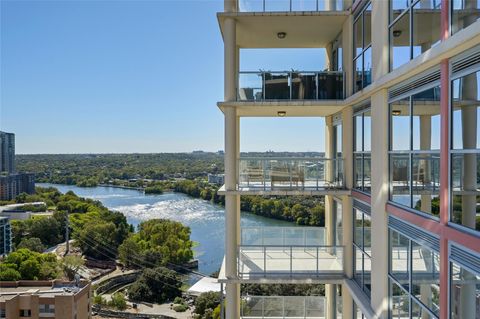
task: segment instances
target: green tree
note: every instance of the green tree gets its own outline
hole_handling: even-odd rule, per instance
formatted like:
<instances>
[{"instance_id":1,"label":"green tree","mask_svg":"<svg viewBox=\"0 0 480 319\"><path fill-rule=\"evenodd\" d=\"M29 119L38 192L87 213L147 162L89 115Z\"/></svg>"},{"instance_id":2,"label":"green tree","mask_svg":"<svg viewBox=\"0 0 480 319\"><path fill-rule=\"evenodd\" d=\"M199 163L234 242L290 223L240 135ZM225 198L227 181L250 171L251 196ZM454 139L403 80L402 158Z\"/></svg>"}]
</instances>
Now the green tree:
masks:
<instances>
[{"instance_id":1,"label":"green tree","mask_svg":"<svg viewBox=\"0 0 480 319\"><path fill-rule=\"evenodd\" d=\"M194 313L198 314L202 316L202 318L211 319L214 309L220 304L221 298L219 292L206 292L199 295L195 301L194 306L195 306Z\"/></svg>"},{"instance_id":2,"label":"green tree","mask_svg":"<svg viewBox=\"0 0 480 319\"><path fill-rule=\"evenodd\" d=\"M29 250L41 253L45 250L45 247L40 239L36 237L31 237L29 238L24 238L22 239L17 247L18 249L25 248L29 249Z\"/></svg>"},{"instance_id":3,"label":"green tree","mask_svg":"<svg viewBox=\"0 0 480 319\"><path fill-rule=\"evenodd\" d=\"M131 300L158 303L174 300L175 297L181 296L181 290L180 290L182 283L180 278L176 272L163 267L158 267L153 269L148 268L144 269L142 273L136 281L132 284L128 290L128 295Z\"/></svg>"},{"instance_id":4,"label":"green tree","mask_svg":"<svg viewBox=\"0 0 480 319\"><path fill-rule=\"evenodd\" d=\"M62 260L62 267L65 274L69 279L69 280L73 280L75 277L75 275L78 271L84 264L84 260L79 256L75 255L67 255L69 256L65 256Z\"/></svg>"}]
</instances>

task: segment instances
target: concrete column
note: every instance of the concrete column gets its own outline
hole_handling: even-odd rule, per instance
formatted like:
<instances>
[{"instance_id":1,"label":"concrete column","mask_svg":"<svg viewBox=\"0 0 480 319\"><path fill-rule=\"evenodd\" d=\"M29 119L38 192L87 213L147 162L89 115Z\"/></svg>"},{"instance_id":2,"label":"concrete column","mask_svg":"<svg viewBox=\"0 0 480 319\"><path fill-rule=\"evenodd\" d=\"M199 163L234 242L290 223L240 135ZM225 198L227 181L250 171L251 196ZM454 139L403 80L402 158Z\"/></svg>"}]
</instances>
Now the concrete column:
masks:
<instances>
[{"instance_id":1,"label":"concrete column","mask_svg":"<svg viewBox=\"0 0 480 319\"><path fill-rule=\"evenodd\" d=\"M420 115L420 150L431 150L431 115ZM431 181L430 170L431 164L427 157L430 157L426 154L421 156L426 159L422 159L418 166L418 171L419 179L420 181L420 174L423 181L424 185L428 185ZM421 199L421 210L428 213L431 213L431 195L428 189L424 195L422 192Z\"/></svg>"},{"instance_id":2,"label":"concrete column","mask_svg":"<svg viewBox=\"0 0 480 319\"><path fill-rule=\"evenodd\" d=\"M224 12L236 12L237 10L237 0L224 0Z\"/></svg>"},{"instance_id":3,"label":"concrete column","mask_svg":"<svg viewBox=\"0 0 480 319\"><path fill-rule=\"evenodd\" d=\"M331 42L327 44L325 48L325 61L327 68L328 71L332 71L333 69L333 55L332 57L333 49L333 43Z\"/></svg>"},{"instance_id":4,"label":"concrete column","mask_svg":"<svg viewBox=\"0 0 480 319\"><path fill-rule=\"evenodd\" d=\"M235 19L231 18L226 18L224 21L224 97L225 101L232 101L236 100L237 67L237 51L238 49L236 43L236 23Z\"/></svg>"},{"instance_id":5,"label":"concrete column","mask_svg":"<svg viewBox=\"0 0 480 319\"><path fill-rule=\"evenodd\" d=\"M372 170L371 207L372 225L371 240L372 245L371 298L371 305L375 313L378 318L387 318L388 312L388 240L388 215L385 209L385 205L388 200L388 143L385 137L389 135L388 128L388 94L387 90L381 90L373 95L371 99L372 131L372 145L376 145L372 149L372 165L375 169Z\"/></svg>"},{"instance_id":6,"label":"concrete column","mask_svg":"<svg viewBox=\"0 0 480 319\"><path fill-rule=\"evenodd\" d=\"M389 69L389 32L388 34L389 1L372 1L372 27L372 50L372 80L376 81L382 76L388 73Z\"/></svg>"},{"instance_id":7,"label":"concrete column","mask_svg":"<svg viewBox=\"0 0 480 319\"><path fill-rule=\"evenodd\" d=\"M225 197L225 222L226 226L225 243L225 272L227 279L236 279L238 274L237 263L237 251L240 240L240 196L227 193L236 190L238 171L237 167L239 152L239 118L236 113L236 109L232 107L227 107L224 109L225 121L225 187L227 194ZM227 18L224 22L224 97L225 101L232 101L236 100L236 92L238 61L238 48L236 44L236 21L232 18ZM226 318L231 318L235 319L240 317L240 283L226 283L226 301L225 310ZM230 12L235 11L235 1L229 1L225 0L225 11Z\"/></svg>"},{"instance_id":8,"label":"concrete column","mask_svg":"<svg viewBox=\"0 0 480 319\"><path fill-rule=\"evenodd\" d=\"M325 5L325 11L336 11L336 0L326 0L324 1Z\"/></svg>"}]
</instances>

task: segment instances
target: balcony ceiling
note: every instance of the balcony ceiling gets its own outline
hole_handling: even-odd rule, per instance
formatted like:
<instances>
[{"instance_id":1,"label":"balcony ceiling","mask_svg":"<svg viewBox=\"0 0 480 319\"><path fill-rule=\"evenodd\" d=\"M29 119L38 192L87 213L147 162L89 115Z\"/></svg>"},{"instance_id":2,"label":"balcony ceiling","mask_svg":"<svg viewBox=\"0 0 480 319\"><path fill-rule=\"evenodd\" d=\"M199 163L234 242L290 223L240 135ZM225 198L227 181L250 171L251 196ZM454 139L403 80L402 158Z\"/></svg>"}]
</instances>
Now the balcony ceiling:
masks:
<instances>
[{"instance_id":1,"label":"balcony ceiling","mask_svg":"<svg viewBox=\"0 0 480 319\"><path fill-rule=\"evenodd\" d=\"M218 16L220 26L223 36L223 22L226 17L234 17L237 22L237 44L242 48L322 48L335 39L337 35L341 32L343 24L347 18L349 13L345 11L339 12L287 12L243 13L219 13ZM287 36L283 40L277 37L277 32L286 32Z\"/></svg>"}]
</instances>

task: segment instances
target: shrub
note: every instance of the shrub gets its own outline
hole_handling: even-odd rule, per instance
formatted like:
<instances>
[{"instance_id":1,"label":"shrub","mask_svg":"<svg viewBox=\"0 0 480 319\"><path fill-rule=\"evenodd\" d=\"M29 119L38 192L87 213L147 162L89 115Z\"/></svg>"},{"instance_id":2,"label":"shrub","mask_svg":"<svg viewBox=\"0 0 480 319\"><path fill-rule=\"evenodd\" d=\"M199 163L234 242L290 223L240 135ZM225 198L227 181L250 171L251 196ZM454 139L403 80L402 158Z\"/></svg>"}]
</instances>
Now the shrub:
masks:
<instances>
[{"instance_id":1,"label":"shrub","mask_svg":"<svg viewBox=\"0 0 480 319\"><path fill-rule=\"evenodd\" d=\"M173 310L176 312L186 312L184 311L188 310L188 305L184 304L176 304L173 306Z\"/></svg>"}]
</instances>

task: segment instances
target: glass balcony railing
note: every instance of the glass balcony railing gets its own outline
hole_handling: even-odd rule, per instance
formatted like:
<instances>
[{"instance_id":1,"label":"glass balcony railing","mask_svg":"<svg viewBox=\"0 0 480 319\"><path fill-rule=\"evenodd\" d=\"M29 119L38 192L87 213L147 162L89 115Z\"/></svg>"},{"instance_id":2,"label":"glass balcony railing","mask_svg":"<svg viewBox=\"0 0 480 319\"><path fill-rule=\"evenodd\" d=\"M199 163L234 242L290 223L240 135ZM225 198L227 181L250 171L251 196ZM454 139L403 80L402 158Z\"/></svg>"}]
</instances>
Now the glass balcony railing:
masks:
<instances>
[{"instance_id":1,"label":"glass balcony railing","mask_svg":"<svg viewBox=\"0 0 480 319\"><path fill-rule=\"evenodd\" d=\"M328 72L287 71L281 72L271 72L262 71L258 72L239 72L239 87L237 96L237 100L242 101L288 100L339 100L344 99L344 76L343 72L332 71Z\"/></svg>"},{"instance_id":2,"label":"glass balcony railing","mask_svg":"<svg viewBox=\"0 0 480 319\"><path fill-rule=\"evenodd\" d=\"M249 226L241 228L241 245L277 245L279 244L284 246L289 245L312 245L322 246L326 245L326 229L323 227L268 227Z\"/></svg>"},{"instance_id":3,"label":"glass balcony railing","mask_svg":"<svg viewBox=\"0 0 480 319\"><path fill-rule=\"evenodd\" d=\"M239 189L258 190L311 190L340 189L344 189L343 166L343 159L313 158L263 158L243 158L239 159Z\"/></svg>"},{"instance_id":4,"label":"glass balcony railing","mask_svg":"<svg viewBox=\"0 0 480 319\"><path fill-rule=\"evenodd\" d=\"M284 276L289 278L316 277L320 277L343 276L344 271L343 258L344 246L297 245L240 245L238 255L238 272L239 278L245 279L249 279L261 277L266 278L270 276L276 278Z\"/></svg>"},{"instance_id":5,"label":"glass balcony railing","mask_svg":"<svg viewBox=\"0 0 480 319\"><path fill-rule=\"evenodd\" d=\"M348 9L345 5L344 0L239 0L237 10L240 12L285 12L308 11L343 11Z\"/></svg>"},{"instance_id":6,"label":"glass balcony railing","mask_svg":"<svg viewBox=\"0 0 480 319\"><path fill-rule=\"evenodd\" d=\"M322 296L244 296L242 299L241 318L246 319L275 318L309 318L322 319L326 318L326 299Z\"/></svg>"}]
</instances>

